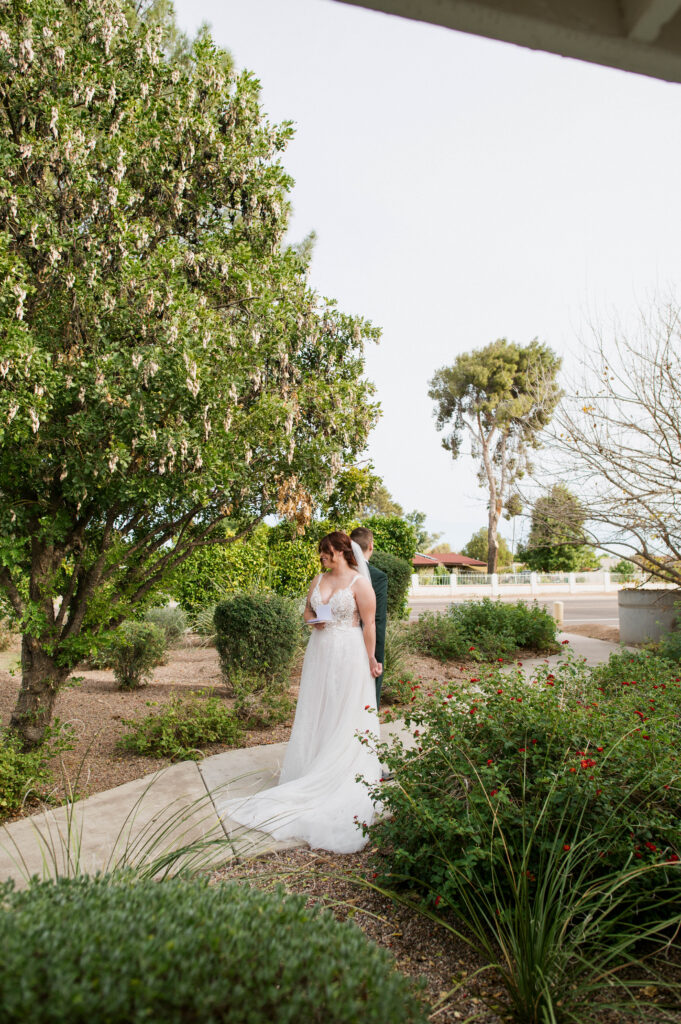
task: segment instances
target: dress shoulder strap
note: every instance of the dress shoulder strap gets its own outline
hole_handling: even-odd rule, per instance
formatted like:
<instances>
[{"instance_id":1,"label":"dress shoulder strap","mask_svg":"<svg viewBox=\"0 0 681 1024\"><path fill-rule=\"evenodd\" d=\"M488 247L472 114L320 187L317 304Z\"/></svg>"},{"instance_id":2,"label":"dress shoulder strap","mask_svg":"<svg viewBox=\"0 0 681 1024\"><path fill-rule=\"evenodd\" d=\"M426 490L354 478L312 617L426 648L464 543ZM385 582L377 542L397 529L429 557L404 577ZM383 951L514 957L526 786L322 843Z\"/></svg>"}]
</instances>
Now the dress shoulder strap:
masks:
<instances>
[{"instance_id":1,"label":"dress shoulder strap","mask_svg":"<svg viewBox=\"0 0 681 1024\"><path fill-rule=\"evenodd\" d=\"M352 589L353 586L357 579L360 578L361 574L357 573L357 575L355 576L350 584L348 589Z\"/></svg>"}]
</instances>

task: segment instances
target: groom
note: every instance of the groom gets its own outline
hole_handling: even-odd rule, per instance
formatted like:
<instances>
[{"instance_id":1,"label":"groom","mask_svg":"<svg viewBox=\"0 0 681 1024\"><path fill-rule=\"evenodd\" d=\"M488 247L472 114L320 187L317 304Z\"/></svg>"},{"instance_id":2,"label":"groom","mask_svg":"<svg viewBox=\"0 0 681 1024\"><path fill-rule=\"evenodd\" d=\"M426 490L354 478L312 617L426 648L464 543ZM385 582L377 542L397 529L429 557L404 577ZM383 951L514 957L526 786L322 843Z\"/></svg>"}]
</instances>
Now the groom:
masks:
<instances>
[{"instance_id":1,"label":"groom","mask_svg":"<svg viewBox=\"0 0 681 1024\"><path fill-rule=\"evenodd\" d=\"M376 612L375 616L376 632L376 638L375 657L382 666L384 661L387 611L388 577L386 573L370 564L370 559L374 550L373 535L372 531L363 527L358 527L350 533L350 538L358 544L366 558L372 584L376 597ZM375 679L377 708L379 707L383 673L383 672Z\"/></svg>"}]
</instances>

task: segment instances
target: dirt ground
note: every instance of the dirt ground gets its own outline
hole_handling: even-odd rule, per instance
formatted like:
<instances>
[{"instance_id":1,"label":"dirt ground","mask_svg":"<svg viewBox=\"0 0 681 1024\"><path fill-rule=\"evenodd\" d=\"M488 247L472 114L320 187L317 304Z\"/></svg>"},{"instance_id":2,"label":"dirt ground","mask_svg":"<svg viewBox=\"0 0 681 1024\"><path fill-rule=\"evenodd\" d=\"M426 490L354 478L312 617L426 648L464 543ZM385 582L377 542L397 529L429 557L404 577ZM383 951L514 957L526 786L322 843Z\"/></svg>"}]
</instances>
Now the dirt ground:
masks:
<instances>
[{"instance_id":1,"label":"dirt ground","mask_svg":"<svg viewBox=\"0 0 681 1024\"><path fill-rule=\"evenodd\" d=\"M596 623L571 624L565 627L565 632L607 641L615 643L619 643L619 628L617 627L603 625Z\"/></svg>"}]
</instances>

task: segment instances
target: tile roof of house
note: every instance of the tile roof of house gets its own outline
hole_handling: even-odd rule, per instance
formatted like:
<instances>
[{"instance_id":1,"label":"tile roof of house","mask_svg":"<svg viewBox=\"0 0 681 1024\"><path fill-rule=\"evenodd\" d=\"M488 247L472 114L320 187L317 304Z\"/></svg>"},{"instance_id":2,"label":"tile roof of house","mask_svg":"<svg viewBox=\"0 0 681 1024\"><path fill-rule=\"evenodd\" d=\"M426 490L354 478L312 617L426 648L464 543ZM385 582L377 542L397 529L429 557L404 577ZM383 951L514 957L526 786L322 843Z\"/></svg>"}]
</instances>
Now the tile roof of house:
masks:
<instances>
[{"instance_id":1,"label":"tile roof of house","mask_svg":"<svg viewBox=\"0 0 681 1024\"><path fill-rule=\"evenodd\" d=\"M430 555L416 554L412 561L413 565L418 568L431 567L439 564L448 567L462 566L475 567L486 567L486 563L454 552L440 552Z\"/></svg>"}]
</instances>

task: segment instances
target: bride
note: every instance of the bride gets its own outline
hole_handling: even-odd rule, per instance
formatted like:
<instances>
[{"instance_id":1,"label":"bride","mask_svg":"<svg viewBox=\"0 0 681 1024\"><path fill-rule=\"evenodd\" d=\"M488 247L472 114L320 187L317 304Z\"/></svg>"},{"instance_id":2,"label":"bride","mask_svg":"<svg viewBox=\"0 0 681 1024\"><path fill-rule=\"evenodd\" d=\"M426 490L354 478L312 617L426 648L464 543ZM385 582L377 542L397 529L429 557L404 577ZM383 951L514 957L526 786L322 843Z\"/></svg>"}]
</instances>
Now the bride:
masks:
<instances>
[{"instance_id":1,"label":"bride","mask_svg":"<svg viewBox=\"0 0 681 1024\"><path fill-rule=\"evenodd\" d=\"M375 747L379 729L374 681L383 668L375 659L375 596L361 548L344 533L336 530L323 538L319 545L320 561L325 572L315 577L308 590L303 619L310 624L311 634L305 655L295 718L278 785L246 799L230 799L225 805L229 818L238 823L265 831L277 839L297 838L308 842L310 846L340 853L355 852L367 844L358 823L371 822L376 811L359 775L372 785L381 779L381 768Z\"/></svg>"}]
</instances>

